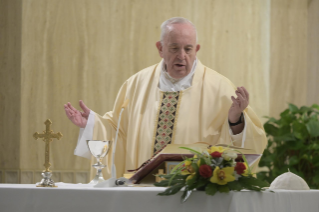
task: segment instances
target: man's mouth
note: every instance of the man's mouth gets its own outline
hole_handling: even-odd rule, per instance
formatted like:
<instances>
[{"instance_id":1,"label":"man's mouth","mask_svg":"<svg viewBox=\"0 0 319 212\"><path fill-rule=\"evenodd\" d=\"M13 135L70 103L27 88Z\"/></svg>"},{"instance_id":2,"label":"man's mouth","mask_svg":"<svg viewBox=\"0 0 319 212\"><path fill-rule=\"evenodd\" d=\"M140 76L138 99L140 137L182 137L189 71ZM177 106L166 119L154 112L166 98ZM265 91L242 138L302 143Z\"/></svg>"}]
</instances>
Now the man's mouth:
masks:
<instances>
[{"instance_id":1,"label":"man's mouth","mask_svg":"<svg viewBox=\"0 0 319 212\"><path fill-rule=\"evenodd\" d=\"M184 67L186 65L180 64L174 64L179 67Z\"/></svg>"}]
</instances>

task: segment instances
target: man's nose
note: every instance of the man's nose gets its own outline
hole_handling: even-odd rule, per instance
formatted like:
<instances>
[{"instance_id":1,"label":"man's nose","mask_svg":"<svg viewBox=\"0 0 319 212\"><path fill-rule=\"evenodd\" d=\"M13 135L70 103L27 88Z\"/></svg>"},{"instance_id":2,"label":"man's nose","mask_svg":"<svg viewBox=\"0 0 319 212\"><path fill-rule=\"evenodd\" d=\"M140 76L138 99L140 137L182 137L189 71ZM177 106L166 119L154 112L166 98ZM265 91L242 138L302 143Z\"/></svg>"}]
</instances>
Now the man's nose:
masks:
<instances>
[{"instance_id":1,"label":"man's nose","mask_svg":"<svg viewBox=\"0 0 319 212\"><path fill-rule=\"evenodd\" d=\"M178 53L178 59L182 60L186 59L185 58L186 53L184 49L181 49Z\"/></svg>"}]
</instances>

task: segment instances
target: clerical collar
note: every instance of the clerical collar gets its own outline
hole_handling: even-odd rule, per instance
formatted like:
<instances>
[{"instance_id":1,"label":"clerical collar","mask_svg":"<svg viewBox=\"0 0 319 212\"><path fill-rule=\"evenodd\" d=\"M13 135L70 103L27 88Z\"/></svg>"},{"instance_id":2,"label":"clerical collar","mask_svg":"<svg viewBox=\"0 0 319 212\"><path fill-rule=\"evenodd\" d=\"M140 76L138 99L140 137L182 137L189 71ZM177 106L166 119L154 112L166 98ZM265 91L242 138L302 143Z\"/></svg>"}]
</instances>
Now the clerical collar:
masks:
<instances>
[{"instance_id":1,"label":"clerical collar","mask_svg":"<svg viewBox=\"0 0 319 212\"><path fill-rule=\"evenodd\" d=\"M180 79L176 79L170 76L166 71L164 61L162 63L160 78L158 87L159 85L160 90L170 92L174 92L184 90L191 86L194 73L196 69L197 63L197 57L194 62L191 70L189 74L186 76Z\"/></svg>"}]
</instances>

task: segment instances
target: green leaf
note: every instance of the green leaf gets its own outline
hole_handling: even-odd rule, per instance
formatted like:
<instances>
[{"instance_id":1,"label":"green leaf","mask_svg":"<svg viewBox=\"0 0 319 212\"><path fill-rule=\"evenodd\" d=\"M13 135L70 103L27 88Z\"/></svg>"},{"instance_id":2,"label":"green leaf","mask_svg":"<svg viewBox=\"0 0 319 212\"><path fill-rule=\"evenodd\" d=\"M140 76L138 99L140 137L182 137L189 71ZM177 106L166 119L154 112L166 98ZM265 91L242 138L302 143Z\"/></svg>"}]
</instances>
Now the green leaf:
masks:
<instances>
[{"instance_id":1,"label":"green leaf","mask_svg":"<svg viewBox=\"0 0 319 212\"><path fill-rule=\"evenodd\" d=\"M198 167L197 163L192 163L191 165L196 173L197 172L198 172L199 167Z\"/></svg>"},{"instance_id":2,"label":"green leaf","mask_svg":"<svg viewBox=\"0 0 319 212\"><path fill-rule=\"evenodd\" d=\"M274 136L278 135L279 128L273 125L274 124L265 123L264 126L264 128L267 134L270 135Z\"/></svg>"},{"instance_id":3,"label":"green leaf","mask_svg":"<svg viewBox=\"0 0 319 212\"><path fill-rule=\"evenodd\" d=\"M269 183L265 181L252 177L253 176L245 177L243 176L238 179L238 183L239 181L242 185L244 187L250 190L254 190L259 191L263 189L261 188L268 187L269 187Z\"/></svg>"},{"instance_id":4,"label":"green leaf","mask_svg":"<svg viewBox=\"0 0 319 212\"><path fill-rule=\"evenodd\" d=\"M292 124L290 123L297 119L295 115L297 113L291 113L289 109L288 109L286 110L280 114L281 119L279 120L278 120L277 124L283 126L288 125Z\"/></svg>"},{"instance_id":5,"label":"green leaf","mask_svg":"<svg viewBox=\"0 0 319 212\"><path fill-rule=\"evenodd\" d=\"M297 106L293 104L289 103L289 109L293 114L294 112L294 114L299 112L299 110Z\"/></svg>"},{"instance_id":6,"label":"green leaf","mask_svg":"<svg viewBox=\"0 0 319 212\"><path fill-rule=\"evenodd\" d=\"M278 121L278 120L272 117L269 118L268 116L269 120L267 121L270 123L277 123Z\"/></svg>"},{"instance_id":7,"label":"green leaf","mask_svg":"<svg viewBox=\"0 0 319 212\"><path fill-rule=\"evenodd\" d=\"M178 179L174 179L171 181L167 180L163 180L159 182L154 183L155 186L159 187L163 187L172 186L174 185L183 183L184 185L185 181L185 180Z\"/></svg>"},{"instance_id":8,"label":"green leaf","mask_svg":"<svg viewBox=\"0 0 319 212\"><path fill-rule=\"evenodd\" d=\"M290 114L290 110L288 109L287 109L281 113L280 114L281 119L283 117L285 117Z\"/></svg>"},{"instance_id":9,"label":"green leaf","mask_svg":"<svg viewBox=\"0 0 319 212\"><path fill-rule=\"evenodd\" d=\"M181 202L183 203L187 201L191 195L193 191L188 189L188 187L186 186L182 196L181 197Z\"/></svg>"},{"instance_id":10,"label":"green leaf","mask_svg":"<svg viewBox=\"0 0 319 212\"><path fill-rule=\"evenodd\" d=\"M177 184L173 186L168 188L163 192L158 194L160 196L164 196L173 195L180 191L185 185L183 184Z\"/></svg>"},{"instance_id":11,"label":"green leaf","mask_svg":"<svg viewBox=\"0 0 319 212\"><path fill-rule=\"evenodd\" d=\"M313 177L313 181L317 184L319 184L319 172L317 175Z\"/></svg>"},{"instance_id":12,"label":"green leaf","mask_svg":"<svg viewBox=\"0 0 319 212\"><path fill-rule=\"evenodd\" d=\"M291 134L291 129L290 125L293 120L291 119L287 125L281 125L281 127L279 129L277 137L278 136L285 136L283 135Z\"/></svg>"},{"instance_id":13,"label":"green leaf","mask_svg":"<svg viewBox=\"0 0 319 212\"><path fill-rule=\"evenodd\" d=\"M306 124L306 126L308 131L311 137L318 137L319 135L319 121L311 120Z\"/></svg>"},{"instance_id":14,"label":"green leaf","mask_svg":"<svg viewBox=\"0 0 319 212\"><path fill-rule=\"evenodd\" d=\"M293 132L294 136L298 138L299 139L303 140L308 137L308 132L306 126L304 124L297 122L299 121L294 121L292 125Z\"/></svg>"},{"instance_id":15,"label":"green leaf","mask_svg":"<svg viewBox=\"0 0 319 212\"><path fill-rule=\"evenodd\" d=\"M208 184L208 180L203 178L199 178L197 183L196 184L196 189L201 190Z\"/></svg>"},{"instance_id":16,"label":"green leaf","mask_svg":"<svg viewBox=\"0 0 319 212\"><path fill-rule=\"evenodd\" d=\"M188 175L176 174L178 175L174 174L170 174L166 175L165 174L163 175L156 175L162 178L169 179L173 177L175 178L173 179L186 179Z\"/></svg>"},{"instance_id":17,"label":"green leaf","mask_svg":"<svg viewBox=\"0 0 319 212\"><path fill-rule=\"evenodd\" d=\"M296 138L290 133L284 135L282 136L278 136L274 137L274 140L277 141L286 141L284 142L289 141L296 141Z\"/></svg>"},{"instance_id":18,"label":"green leaf","mask_svg":"<svg viewBox=\"0 0 319 212\"><path fill-rule=\"evenodd\" d=\"M229 182L228 185L229 189L232 190L239 191L243 189L241 185L241 184L236 181L232 181L234 182Z\"/></svg>"},{"instance_id":19,"label":"green leaf","mask_svg":"<svg viewBox=\"0 0 319 212\"><path fill-rule=\"evenodd\" d=\"M311 107L315 109L319 110L319 105L315 104L314 103Z\"/></svg>"},{"instance_id":20,"label":"green leaf","mask_svg":"<svg viewBox=\"0 0 319 212\"><path fill-rule=\"evenodd\" d=\"M300 108L300 114L302 114L306 113L307 115L308 112L312 112L313 111L312 108L304 106L303 106L301 107Z\"/></svg>"},{"instance_id":21,"label":"green leaf","mask_svg":"<svg viewBox=\"0 0 319 212\"><path fill-rule=\"evenodd\" d=\"M205 162L204 158L200 158L199 160L200 160L199 166L206 164L205 163Z\"/></svg>"},{"instance_id":22,"label":"green leaf","mask_svg":"<svg viewBox=\"0 0 319 212\"><path fill-rule=\"evenodd\" d=\"M186 183L189 187L189 189L193 189L196 188L196 182L198 178L198 176L196 173L195 176L192 178L186 181Z\"/></svg>"},{"instance_id":23,"label":"green leaf","mask_svg":"<svg viewBox=\"0 0 319 212\"><path fill-rule=\"evenodd\" d=\"M218 191L222 193L228 193L229 191L229 187L226 185L219 185L218 187Z\"/></svg>"},{"instance_id":24,"label":"green leaf","mask_svg":"<svg viewBox=\"0 0 319 212\"><path fill-rule=\"evenodd\" d=\"M289 165L292 166L299 163L299 158L297 156L293 156L289 158Z\"/></svg>"},{"instance_id":25,"label":"green leaf","mask_svg":"<svg viewBox=\"0 0 319 212\"><path fill-rule=\"evenodd\" d=\"M213 195L217 192L217 188L215 184L209 183L206 187L205 192L207 192L205 193L209 195Z\"/></svg>"}]
</instances>

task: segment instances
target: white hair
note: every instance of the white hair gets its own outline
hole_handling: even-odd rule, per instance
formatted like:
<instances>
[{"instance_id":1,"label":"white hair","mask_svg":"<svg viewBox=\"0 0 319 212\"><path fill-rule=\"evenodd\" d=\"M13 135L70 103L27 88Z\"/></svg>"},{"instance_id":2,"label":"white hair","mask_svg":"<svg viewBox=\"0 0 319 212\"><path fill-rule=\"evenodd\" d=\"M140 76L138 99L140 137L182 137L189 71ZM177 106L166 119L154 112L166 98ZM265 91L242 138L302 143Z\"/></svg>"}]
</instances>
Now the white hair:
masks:
<instances>
[{"instance_id":1,"label":"white hair","mask_svg":"<svg viewBox=\"0 0 319 212\"><path fill-rule=\"evenodd\" d=\"M185 18L181 17L173 17L163 22L161 26L161 32L160 41L163 46L163 44L164 38L168 31L168 26L172 24L189 24L194 28L196 37L196 43L198 42L197 31L195 26L192 22Z\"/></svg>"}]
</instances>

